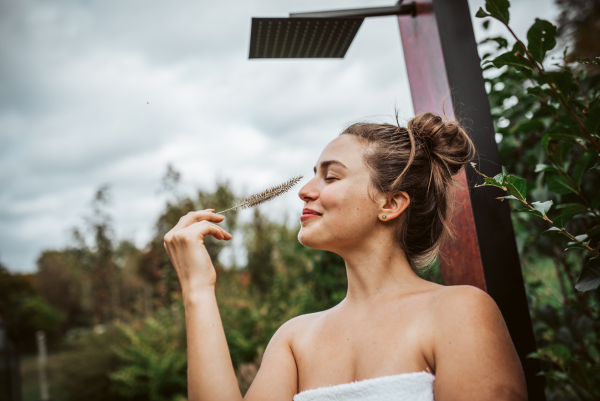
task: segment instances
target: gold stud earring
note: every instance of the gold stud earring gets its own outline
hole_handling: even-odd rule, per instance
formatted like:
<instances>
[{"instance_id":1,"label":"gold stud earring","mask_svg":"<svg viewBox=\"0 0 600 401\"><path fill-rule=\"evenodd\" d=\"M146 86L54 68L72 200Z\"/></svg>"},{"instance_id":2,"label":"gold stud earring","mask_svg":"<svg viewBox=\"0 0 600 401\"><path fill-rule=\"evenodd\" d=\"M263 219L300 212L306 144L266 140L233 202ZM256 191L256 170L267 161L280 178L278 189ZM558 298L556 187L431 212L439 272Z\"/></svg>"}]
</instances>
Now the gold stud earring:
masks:
<instances>
[{"instance_id":1,"label":"gold stud earring","mask_svg":"<svg viewBox=\"0 0 600 401\"><path fill-rule=\"evenodd\" d=\"M381 217L382 219L386 219L386 215L382 215Z\"/></svg>"}]
</instances>

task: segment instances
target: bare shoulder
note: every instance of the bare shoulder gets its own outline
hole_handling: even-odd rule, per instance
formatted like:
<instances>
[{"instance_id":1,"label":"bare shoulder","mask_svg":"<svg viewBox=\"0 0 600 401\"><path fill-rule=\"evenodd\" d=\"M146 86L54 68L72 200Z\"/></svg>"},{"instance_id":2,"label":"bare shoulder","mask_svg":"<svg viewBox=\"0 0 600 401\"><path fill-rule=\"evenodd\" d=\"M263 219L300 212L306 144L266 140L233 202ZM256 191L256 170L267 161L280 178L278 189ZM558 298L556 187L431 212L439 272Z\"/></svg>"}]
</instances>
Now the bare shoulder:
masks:
<instances>
[{"instance_id":1,"label":"bare shoulder","mask_svg":"<svg viewBox=\"0 0 600 401\"><path fill-rule=\"evenodd\" d=\"M264 401L287 399L291 400L296 393L298 384L297 366L293 350L293 339L303 335L307 329L316 318L318 314L308 314L291 319L282 325L276 332L271 339L265 351L259 371L244 399L251 401L259 400Z\"/></svg>"},{"instance_id":2,"label":"bare shoulder","mask_svg":"<svg viewBox=\"0 0 600 401\"><path fill-rule=\"evenodd\" d=\"M457 336L467 335L481 339L486 338L484 334L492 334L496 336L501 333L503 337L508 338L508 333L504 319L495 301L484 291L476 287L467 285L447 286L438 289L431 300L430 309L435 327L436 333L443 333L443 337L447 339ZM441 346L440 342L438 340L437 347Z\"/></svg>"},{"instance_id":3,"label":"bare shoulder","mask_svg":"<svg viewBox=\"0 0 600 401\"><path fill-rule=\"evenodd\" d=\"M301 336L311 329L316 321L323 316L326 311L322 312L317 312L298 316L289 320L282 325L280 327L273 336L271 343L280 343L282 340L289 344L293 339L294 337Z\"/></svg>"},{"instance_id":4,"label":"bare shoulder","mask_svg":"<svg viewBox=\"0 0 600 401\"><path fill-rule=\"evenodd\" d=\"M285 331L292 333L300 333L310 328L317 321L325 315L327 311L318 312L301 315L298 316L289 320L280 327Z\"/></svg>"},{"instance_id":5,"label":"bare shoulder","mask_svg":"<svg viewBox=\"0 0 600 401\"><path fill-rule=\"evenodd\" d=\"M464 323L476 319L478 324L481 324L488 320L495 321L499 319L503 322L502 316L496 302L484 291L476 287L467 285L460 285L456 286L440 286L432 295L430 304L431 312L438 322L447 320L449 318L458 323Z\"/></svg>"},{"instance_id":6,"label":"bare shoulder","mask_svg":"<svg viewBox=\"0 0 600 401\"><path fill-rule=\"evenodd\" d=\"M439 289L431 299L431 312L434 318L434 355L436 370L436 397L453 399L453 395L462 394L464 400L526 400L525 382L522 368L502 315L494 300L486 292L474 287L466 286L450 286Z\"/></svg>"}]
</instances>

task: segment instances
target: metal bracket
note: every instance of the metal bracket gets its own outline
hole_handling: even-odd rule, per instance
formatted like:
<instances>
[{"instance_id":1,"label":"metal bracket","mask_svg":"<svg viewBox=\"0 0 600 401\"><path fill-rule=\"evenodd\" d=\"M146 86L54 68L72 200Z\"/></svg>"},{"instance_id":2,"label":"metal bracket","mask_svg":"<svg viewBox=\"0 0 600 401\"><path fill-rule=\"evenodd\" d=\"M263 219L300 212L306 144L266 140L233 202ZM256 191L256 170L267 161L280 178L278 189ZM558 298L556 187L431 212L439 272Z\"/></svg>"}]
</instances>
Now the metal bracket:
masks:
<instances>
[{"instance_id":1,"label":"metal bracket","mask_svg":"<svg viewBox=\"0 0 600 401\"><path fill-rule=\"evenodd\" d=\"M410 15L414 17L416 14L416 8L414 2L403 4L403 0L399 0L394 6L384 7L365 8L337 10L313 12L299 13L290 13L290 18L349 18L356 17L360 18L381 16L402 15Z\"/></svg>"}]
</instances>

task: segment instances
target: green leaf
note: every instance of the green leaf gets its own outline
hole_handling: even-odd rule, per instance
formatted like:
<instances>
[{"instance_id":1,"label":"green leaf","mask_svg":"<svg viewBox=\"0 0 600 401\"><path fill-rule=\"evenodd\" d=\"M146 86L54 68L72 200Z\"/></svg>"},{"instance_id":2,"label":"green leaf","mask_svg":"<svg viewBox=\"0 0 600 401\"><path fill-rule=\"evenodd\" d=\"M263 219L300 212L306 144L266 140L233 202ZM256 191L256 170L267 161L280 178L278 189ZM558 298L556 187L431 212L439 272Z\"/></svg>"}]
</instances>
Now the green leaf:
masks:
<instances>
[{"instance_id":1,"label":"green leaf","mask_svg":"<svg viewBox=\"0 0 600 401\"><path fill-rule=\"evenodd\" d=\"M600 285L600 258L596 257L589 260L587 264L585 265L577 282L575 288L579 291L584 292L593 290L597 289Z\"/></svg>"},{"instance_id":2,"label":"green leaf","mask_svg":"<svg viewBox=\"0 0 600 401\"><path fill-rule=\"evenodd\" d=\"M546 151L556 156L550 156L550 159L554 161L562 167L564 162L565 157L576 142L577 138L573 135L569 133L558 133L546 132L542 137L541 144ZM566 141L562 144L555 144L553 147L549 146L552 141ZM565 143L570 141L570 146ZM560 162L555 161L560 159Z\"/></svg>"},{"instance_id":3,"label":"green leaf","mask_svg":"<svg viewBox=\"0 0 600 401\"><path fill-rule=\"evenodd\" d=\"M562 195L571 193L578 193L571 185L563 175L556 173L549 173L545 175L547 185L549 190L557 194L561 194Z\"/></svg>"},{"instance_id":4,"label":"green leaf","mask_svg":"<svg viewBox=\"0 0 600 401\"><path fill-rule=\"evenodd\" d=\"M584 246L582 245L586 244L587 246L587 243L577 242L568 242L567 247L563 250L566 251L572 249L584 249Z\"/></svg>"},{"instance_id":5,"label":"green leaf","mask_svg":"<svg viewBox=\"0 0 600 401\"><path fill-rule=\"evenodd\" d=\"M506 172L505 174L504 169L503 167L503 171L500 173L494 176L493 178L498 184L503 185L506 177Z\"/></svg>"},{"instance_id":6,"label":"green leaf","mask_svg":"<svg viewBox=\"0 0 600 401\"><path fill-rule=\"evenodd\" d=\"M492 15L487 13L480 7L476 14L474 15L478 18L484 18L489 17ZM485 26L483 27L487 29L487 27Z\"/></svg>"},{"instance_id":7,"label":"green leaf","mask_svg":"<svg viewBox=\"0 0 600 401\"><path fill-rule=\"evenodd\" d=\"M564 228L565 224L572 218L577 215L589 211L585 205L575 203L571 203L573 204L561 205L562 214L558 218L554 219L554 223L559 227Z\"/></svg>"},{"instance_id":8,"label":"green leaf","mask_svg":"<svg viewBox=\"0 0 600 401\"><path fill-rule=\"evenodd\" d=\"M535 118L544 118L549 117L547 118L553 119L557 113L558 106L556 106L556 107L551 104L547 104L541 103L540 108L535 111L532 117Z\"/></svg>"},{"instance_id":9,"label":"green leaf","mask_svg":"<svg viewBox=\"0 0 600 401\"><path fill-rule=\"evenodd\" d=\"M532 86L527 88L526 92L531 95L538 97L540 100L545 101L547 97L547 96L543 90L539 85L535 85L537 86Z\"/></svg>"},{"instance_id":10,"label":"green leaf","mask_svg":"<svg viewBox=\"0 0 600 401\"><path fill-rule=\"evenodd\" d=\"M600 234L600 225L598 225L587 232L588 237L593 237L599 234Z\"/></svg>"},{"instance_id":11,"label":"green leaf","mask_svg":"<svg viewBox=\"0 0 600 401\"><path fill-rule=\"evenodd\" d=\"M550 229L546 230L543 232L542 233L542 234L555 232L562 233L562 232L559 228L555 227L551 227Z\"/></svg>"},{"instance_id":12,"label":"green leaf","mask_svg":"<svg viewBox=\"0 0 600 401\"><path fill-rule=\"evenodd\" d=\"M531 203L531 206L543 216L546 216L548 211L549 211L554 201L550 200L549 201L543 202L535 202Z\"/></svg>"},{"instance_id":13,"label":"green leaf","mask_svg":"<svg viewBox=\"0 0 600 401\"><path fill-rule=\"evenodd\" d=\"M563 149L559 149L560 155L560 159L563 160L566 154L577 141L578 138L583 138L583 134L580 128L576 126L570 126L560 123L554 123L549 129L544 132L541 143L548 153L549 151L549 145L551 141L566 141L571 142L572 145L561 145L567 147ZM553 149L552 153L556 152L556 149Z\"/></svg>"},{"instance_id":14,"label":"green leaf","mask_svg":"<svg viewBox=\"0 0 600 401\"><path fill-rule=\"evenodd\" d=\"M564 345L557 343L553 343L545 349L548 350L550 355L552 356L555 361L559 362L562 366L566 366L570 363L571 357L571 353L568 347Z\"/></svg>"},{"instance_id":15,"label":"green leaf","mask_svg":"<svg viewBox=\"0 0 600 401\"><path fill-rule=\"evenodd\" d=\"M584 249L584 245L587 245L589 241L585 243L585 241L588 237L587 234L583 234L575 237L576 241L568 242L565 251L569 249Z\"/></svg>"},{"instance_id":16,"label":"green leaf","mask_svg":"<svg viewBox=\"0 0 600 401\"><path fill-rule=\"evenodd\" d=\"M541 172L552 172L557 173L559 172L557 168L556 167L544 164L537 164L534 172L538 173Z\"/></svg>"},{"instance_id":17,"label":"green leaf","mask_svg":"<svg viewBox=\"0 0 600 401\"><path fill-rule=\"evenodd\" d=\"M536 18L536 20L527 33L528 47L527 45L528 50L536 61L542 63L547 52L556 46L556 38L558 34L557 28L548 21L542 20Z\"/></svg>"},{"instance_id":18,"label":"green leaf","mask_svg":"<svg viewBox=\"0 0 600 401\"><path fill-rule=\"evenodd\" d=\"M540 76L540 82L551 84L554 84L557 90L561 93L567 98L571 90L572 82L572 76L570 72L566 71L551 71L549 72L543 72Z\"/></svg>"},{"instance_id":19,"label":"green leaf","mask_svg":"<svg viewBox=\"0 0 600 401\"><path fill-rule=\"evenodd\" d=\"M513 200L517 200L519 199L512 195L506 195L508 196L504 196L496 198L497 199L503 201L505 199Z\"/></svg>"},{"instance_id":20,"label":"green leaf","mask_svg":"<svg viewBox=\"0 0 600 401\"><path fill-rule=\"evenodd\" d=\"M594 166L598 158L598 152L594 149L588 149L583 152L577 160L574 165L573 179L577 187L579 188L581 184L584 175L590 168Z\"/></svg>"},{"instance_id":21,"label":"green leaf","mask_svg":"<svg viewBox=\"0 0 600 401\"><path fill-rule=\"evenodd\" d=\"M586 119L585 126L588 131L592 134L600 135L600 102L594 102L593 106L592 106L588 112L588 118Z\"/></svg>"},{"instance_id":22,"label":"green leaf","mask_svg":"<svg viewBox=\"0 0 600 401\"><path fill-rule=\"evenodd\" d=\"M491 42L496 42L498 45L498 49L508 48L508 40L503 37L489 37L480 42L479 41L479 45Z\"/></svg>"},{"instance_id":23,"label":"green leaf","mask_svg":"<svg viewBox=\"0 0 600 401\"><path fill-rule=\"evenodd\" d=\"M490 15L505 24L509 24L509 10L510 4L508 0L486 0L485 5L486 9Z\"/></svg>"},{"instance_id":24,"label":"green leaf","mask_svg":"<svg viewBox=\"0 0 600 401\"><path fill-rule=\"evenodd\" d=\"M525 133L529 133L535 131L543 131L545 127L541 121L537 120L523 120L514 126L509 132L511 134Z\"/></svg>"},{"instance_id":25,"label":"green leaf","mask_svg":"<svg viewBox=\"0 0 600 401\"><path fill-rule=\"evenodd\" d=\"M562 141L555 145L552 153L549 158L557 165L560 167L564 167L565 161L566 156L572 148L574 144L570 142ZM547 133L548 137L553 139L558 139L561 134L557 134Z\"/></svg>"},{"instance_id":26,"label":"green leaf","mask_svg":"<svg viewBox=\"0 0 600 401\"><path fill-rule=\"evenodd\" d=\"M527 193L527 185L525 180L521 178L517 177L513 175L506 175L504 182L507 189L508 194L516 197L517 199L525 201Z\"/></svg>"},{"instance_id":27,"label":"green leaf","mask_svg":"<svg viewBox=\"0 0 600 401\"><path fill-rule=\"evenodd\" d=\"M586 111L587 106L583 103L574 99L575 98L571 98L569 99L579 110L579 111L583 113L584 111L585 109Z\"/></svg>"},{"instance_id":28,"label":"green leaf","mask_svg":"<svg viewBox=\"0 0 600 401\"><path fill-rule=\"evenodd\" d=\"M515 213L527 213L542 218L544 217L552 204L552 201L542 202L535 202L530 205L534 208L531 209L523 204L517 205L513 211Z\"/></svg>"},{"instance_id":29,"label":"green leaf","mask_svg":"<svg viewBox=\"0 0 600 401\"><path fill-rule=\"evenodd\" d=\"M522 56L517 56L514 52L510 51L500 55L490 62L497 68L500 68L505 65L513 67L520 71L524 68L528 69L533 70L534 68L530 61Z\"/></svg>"}]
</instances>

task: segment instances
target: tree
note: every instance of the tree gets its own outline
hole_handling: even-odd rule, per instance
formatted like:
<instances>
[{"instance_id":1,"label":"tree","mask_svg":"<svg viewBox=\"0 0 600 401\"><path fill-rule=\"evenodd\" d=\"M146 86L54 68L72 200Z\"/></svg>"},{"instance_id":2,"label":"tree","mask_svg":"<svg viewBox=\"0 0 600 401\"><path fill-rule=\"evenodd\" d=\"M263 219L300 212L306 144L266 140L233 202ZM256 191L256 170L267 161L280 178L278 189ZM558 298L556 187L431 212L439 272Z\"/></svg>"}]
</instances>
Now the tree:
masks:
<instances>
[{"instance_id":1,"label":"tree","mask_svg":"<svg viewBox=\"0 0 600 401\"><path fill-rule=\"evenodd\" d=\"M41 298L33 284L33 277L29 275L16 274L10 273L6 267L0 264L0 316L6 325L8 337L17 347L21 351L30 351L35 349L35 331L42 330L50 332L56 330L64 317L58 310Z\"/></svg>"}]
</instances>

